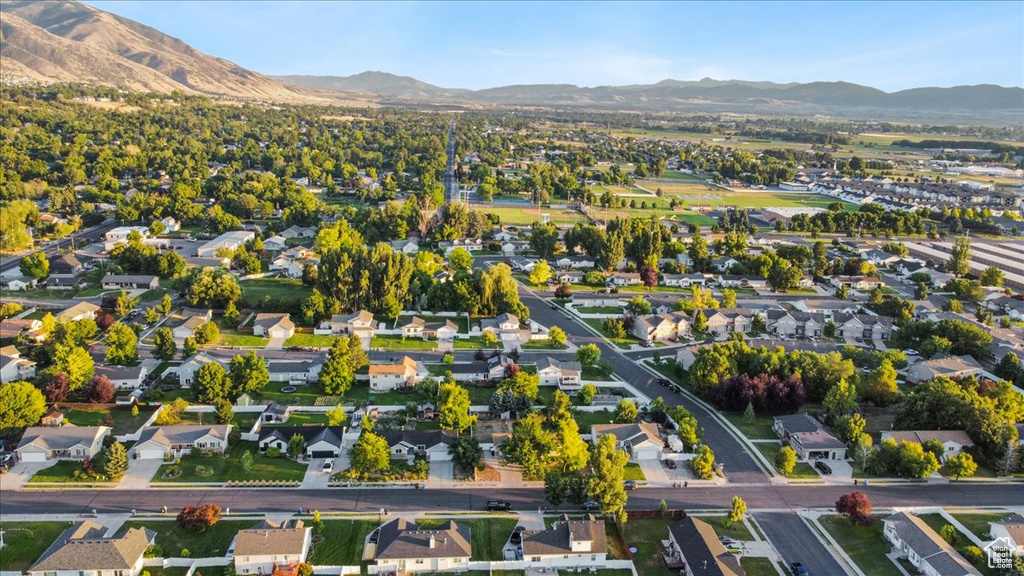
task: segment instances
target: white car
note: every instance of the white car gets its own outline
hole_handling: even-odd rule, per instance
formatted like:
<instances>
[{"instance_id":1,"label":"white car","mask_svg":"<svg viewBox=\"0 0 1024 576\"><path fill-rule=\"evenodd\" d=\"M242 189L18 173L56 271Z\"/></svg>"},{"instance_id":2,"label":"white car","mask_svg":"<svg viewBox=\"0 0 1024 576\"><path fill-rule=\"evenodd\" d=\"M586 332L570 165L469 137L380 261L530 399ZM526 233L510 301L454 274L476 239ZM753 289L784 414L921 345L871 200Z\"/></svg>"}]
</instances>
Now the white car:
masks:
<instances>
[{"instance_id":1,"label":"white car","mask_svg":"<svg viewBox=\"0 0 1024 576\"><path fill-rule=\"evenodd\" d=\"M324 463L322 467L322 472L327 473L331 473L333 470L334 459L327 459Z\"/></svg>"}]
</instances>

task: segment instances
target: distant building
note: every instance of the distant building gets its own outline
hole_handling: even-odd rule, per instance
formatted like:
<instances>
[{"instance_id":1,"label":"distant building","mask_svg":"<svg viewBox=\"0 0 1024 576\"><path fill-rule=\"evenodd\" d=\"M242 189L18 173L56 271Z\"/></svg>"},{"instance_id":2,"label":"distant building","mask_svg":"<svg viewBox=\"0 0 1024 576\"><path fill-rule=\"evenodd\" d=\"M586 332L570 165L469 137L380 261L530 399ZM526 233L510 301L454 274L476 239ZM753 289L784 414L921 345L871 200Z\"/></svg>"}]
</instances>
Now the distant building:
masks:
<instances>
[{"instance_id":1,"label":"distant building","mask_svg":"<svg viewBox=\"0 0 1024 576\"><path fill-rule=\"evenodd\" d=\"M255 232L242 230L238 231L227 232L204 244L197 249L197 256L204 258L215 257L218 250L222 249L233 251L255 238Z\"/></svg>"}]
</instances>

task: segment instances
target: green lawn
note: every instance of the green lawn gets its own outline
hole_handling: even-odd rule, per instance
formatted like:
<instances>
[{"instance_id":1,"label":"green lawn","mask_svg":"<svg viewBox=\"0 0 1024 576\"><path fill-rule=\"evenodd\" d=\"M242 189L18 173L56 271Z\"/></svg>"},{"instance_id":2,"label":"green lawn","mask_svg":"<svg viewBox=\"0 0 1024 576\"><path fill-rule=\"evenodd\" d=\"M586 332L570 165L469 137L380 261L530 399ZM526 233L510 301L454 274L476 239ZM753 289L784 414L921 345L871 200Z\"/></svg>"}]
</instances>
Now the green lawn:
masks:
<instances>
[{"instance_id":1,"label":"green lawn","mask_svg":"<svg viewBox=\"0 0 1024 576\"><path fill-rule=\"evenodd\" d=\"M568 346L564 344L561 345L553 343L548 339L538 339L534 340L531 340L521 345L521 348L525 350L565 350Z\"/></svg>"},{"instance_id":2,"label":"green lawn","mask_svg":"<svg viewBox=\"0 0 1024 576\"><path fill-rule=\"evenodd\" d=\"M636 463L627 463L624 472L623 479L626 481L636 481L640 482L647 480L640 465Z\"/></svg>"},{"instance_id":3,"label":"green lawn","mask_svg":"<svg viewBox=\"0 0 1024 576\"><path fill-rule=\"evenodd\" d=\"M634 344L639 344L640 340L635 337L628 334L621 338L612 338L605 333L602 325L604 320L598 319L588 318L581 320L611 342L620 348L629 350Z\"/></svg>"},{"instance_id":4,"label":"green lawn","mask_svg":"<svg viewBox=\"0 0 1024 576\"><path fill-rule=\"evenodd\" d=\"M749 541L754 539L750 531L744 523L739 522L727 527L727 516L702 516L697 518L711 525L719 536L727 536L739 541Z\"/></svg>"},{"instance_id":5,"label":"green lawn","mask_svg":"<svg viewBox=\"0 0 1024 576\"><path fill-rule=\"evenodd\" d=\"M315 405L316 399L324 394L319 385L315 384L300 386L296 386L296 391L289 393L281 392L281 389L290 385L287 383L270 383L264 390L260 396L261 399L266 400L275 401L283 405Z\"/></svg>"},{"instance_id":6,"label":"green lawn","mask_svg":"<svg viewBox=\"0 0 1024 576\"><path fill-rule=\"evenodd\" d=\"M111 426L114 435L127 434L135 431L147 420L149 410L142 407L138 417L132 417L130 408L97 409L81 409L77 408L64 411L65 420L77 426L93 426L106 425Z\"/></svg>"},{"instance_id":7,"label":"green lawn","mask_svg":"<svg viewBox=\"0 0 1024 576\"><path fill-rule=\"evenodd\" d=\"M133 527L144 527L157 533L155 541L163 550L164 557L179 557L182 549L188 549L192 558L215 557L220 557L224 556L231 542L240 530L256 526L256 520L236 521L222 520L202 532L197 533L183 529L173 521L126 522L121 529L121 534Z\"/></svg>"},{"instance_id":8,"label":"green lawn","mask_svg":"<svg viewBox=\"0 0 1024 576\"><path fill-rule=\"evenodd\" d=\"M98 482L95 480L77 480L73 478L74 472L82 469L82 462L74 460L60 460L55 465L39 471L30 478L29 483L71 483L84 482L89 483ZM102 469L96 469L97 472L102 473ZM106 480L99 480L105 483Z\"/></svg>"},{"instance_id":9,"label":"green lawn","mask_svg":"<svg viewBox=\"0 0 1024 576\"><path fill-rule=\"evenodd\" d=\"M471 532L472 561L495 561L502 560L502 549L517 524L517 520L513 518L481 518L477 519L454 519L457 524L468 526ZM434 518L417 520L418 529L429 529L440 525L446 520Z\"/></svg>"},{"instance_id":10,"label":"green lawn","mask_svg":"<svg viewBox=\"0 0 1024 576\"><path fill-rule=\"evenodd\" d=\"M314 550L309 561L315 565L359 565L362 560L363 546L367 535L377 527L378 523L373 521L359 520L328 520L323 522L323 528L320 533L325 540L314 546Z\"/></svg>"},{"instance_id":11,"label":"green lawn","mask_svg":"<svg viewBox=\"0 0 1024 576\"><path fill-rule=\"evenodd\" d=\"M573 412L573 417L579 426L581 433L586 434L590 433L591 427L598 424L610 424L614 419L614 413L608 409L604 411L591 412L577 411Z\"/></svg>"},{"instance_id":12,"label":"green lawn","mask_svg":"<svg viewBox=\"0 0 1024 576\"><path fill-rule=\"evenodd\" d=\"M633 561L638 573L644 576L672 576L676 573L666 569L661 556L662 552L661 541L668 538L668 526L677 521L673 519L648 519L630 519L623 527L623 535L628 546L635 547L637 551L633 556ZM614 528L609 528L610 533L614 533Z\"/></svg>"},{"instance_id":13,"label":"green lawn","mask_svg":"<svg viewBox=\"0 0 1024 576\"><path fill-rule=\"evenodd\" d=\"M742 557L740 562L746 576L777 576L778 573L775 567L776 565L770 559L762 557Z\"/></svg>"},{"instance_id":14,"label":"green lawn","mask_svg":"<svg viewBox=\"0 0 1024 576\"><path fill-rule=\"evenodd\" d=\"M1008 514L995 513L989 514L980 513L976 514L961 513L951 515L960 522L977 537L986 541L989 537L990 528L989 523L1001 520L1008 516Z\"/></svg>"},{"instance_id":15,"label":"green lawn","mask_svg":"<svg viewBox=\"0 0 1024 576\"><path fill-rule=\"evenodd\" d=\"M614 307L608 306L610 307L583 307L575 308L580 314L606 314L618 316L623 314L623 307Z\"/></svg>"},{"instance_id":16,"label":"green lawn","mask_svg":"<svg viewBox=\"0 0 1024 576\"><path fill-rule=\"evenodd\" d=\"M0 555L0 570L21 572L26 570L39 559L40 555L60 536L62 532L71 526L71 522L5 522L3 527L4 531L4 546L3 551Z\"/></svg>"},{"instance_id":17,"label":"green lawn","mask_svg":"<svg viewBox=\"0 0 1024 576\"><path fill-rule=\"evenodd\" d=\"M498 216L502 225L519 225L528 226L541 219L541 214L549 214L550 222L557 224L573 224L577 222L586 223L588 219L581 213L576 211L545 208L538 209L532 205L524 203L521 207L501 206L472 205L473 209L486 214L493 214Z\"/></svg>"},{"instance_id":18,"label":"green lawn","mask_svg":"<svg viewBox=\"0 0 1024 576\"><path fill-rule=\"evenodd\" d=\"M865 574L881 576L901 576L901 572L885 555L891 550L891 546L882 536L883 524L877 517L869 526L853 525L850 521L840 516L831 516L822 516L819 520L821 524Z\"/></svg>"},{"instance_id":19,"label":"green lawn","mask_svg":"<svg viewBox=\"0 0 1024 576\"><path fill-rule=\"evenodd\" d=\"M418 350L437 350L437 341L425 340L416 337L408 338L404 338L400 335L375 335L371 341L371 348L376 348Z\"/></svg>"},{"instance_id":20,"label":"green lawn","mask_svg":"<svg viewBox=\"0 0 1024 576\"><path fill-rule=\"evenodd\" d=\"M937 533L949 522L938 513L918 515L919 517ZM988 566L983 556L982 560L974 565L980 572L986 576L996 576L996 571ZM957 529L958 540L954 546L959 553L963 547L973 545L967 536Z\"/></svg>"},{"instance_id":21,"label":"green lawn","mask_svg":"<svg viewBox=\"0 0 1024 576\"><path fill-rule=\"evenodd\" d=\"M792 473L785 477L792 479L818 479L820 476L811 465L805 462L797 462ZM756 443L754 444L774 467L775 459L782 447L781 443Z\"/></svg>"},{"instance_id":22,"label":"green lawn","mask_svg":"<svg viewBox=\"0 0 1024 576\"><path fill-rule=\"evenodd\" d=\"M736 413L729 413L721 412L725 417L749 439L776 439L777 435L772 428L774 420L771 416L755 416L754 420L750 422L746 421L742 414Z\"/></svg>"},{"instance_id":23,"label":"green lawn","mask_svg":"<svg viewBox=\"0 0 1024 576\"><path fill-rule=\"evenodd\" d=\"M455 349L475 349L484 348L483 342L479 336L473 336L468 338L458 338L454 340L453 345Z\"/></svg>"},{"instance_id":24,"label":"green lawn","mask_svg":"<svg viewBox=\"0 0 1024 576\"><path fill-rule=\"evenodd\" d=\"M229 331L221 331L211 346L230 347L264 347L268 344L269 339L255 336L251 334L246 334Z\"/></svg>"},{"instance_id":25,"label":"green lawn","mask_svg":"<svg viewBox=\"0 0 1024 576\"><path fill-rule=\"evenodd\" d=\"M173 479L163 480L161 476L166 466L160 468L153 480L181 483L200 482L224 482L236 480L299 481L303 479L307 466L284 457L272 458L259 454L256 442L240 442L230 448L226 457L218 455L209 456L191 455L181 459L181 474ZM251 469L247 472L242 469L239 458L247 449L255 456ZM214 470L210 476L204 476L197 473L197 466L204 466Z\"/></svg>"},{"instance_id":26,"label":"green lawn","mask_svg":"<svg viewBox=\"0 0 1024 576\"><path fill-rule=\"evenodd\" d=\"M325 425L329 422L325 413L304 413L292 412L285 423L281 424L271 423L265 424L264 428L272 426L286 426L288 427L314 425Z\"/></svg>"},{"instance_id":27,"label":"green lawn","mask_svg":"<svg viewBox=\"0 0 1024 576\"><path fill-rule=\"evenodd\" d=\"M297 300L302 301L310 295L311 289L303 284L300 278L260 278L242 281L240 285L242 292L242 300L248 302L264 300L268 297L275 299Z\"/></svg>"},{"instance_id":28,"label":"green lawn","mask_svg":"<svg viewBox=\"0 0 1024 576\"><path fill-rule=\"evenodd\" d=\"M285 346L317 347L324 348L330 348L339 337L331 335L319 335L308 333L302 333L296 332L293 336L285 341Z\"/></svg>"}]
</instances>

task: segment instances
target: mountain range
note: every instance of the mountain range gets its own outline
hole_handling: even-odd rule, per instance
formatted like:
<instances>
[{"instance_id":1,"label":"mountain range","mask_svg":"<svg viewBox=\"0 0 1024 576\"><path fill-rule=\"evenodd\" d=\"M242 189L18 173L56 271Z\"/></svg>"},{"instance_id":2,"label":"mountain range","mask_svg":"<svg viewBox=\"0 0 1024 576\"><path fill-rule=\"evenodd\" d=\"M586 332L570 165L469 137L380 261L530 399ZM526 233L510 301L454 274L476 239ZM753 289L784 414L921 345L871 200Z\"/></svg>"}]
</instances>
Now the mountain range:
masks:
<instances>
[{"instance_id":1,"label":"mountain range","mask_svg":"<svg viewBox=\"0 0 1024 576\"><path fill-rule=\"evenodd\" d=\"M647 85L581 87L568 84L513 85L477 90L443 88L410 77L372 71L348 76L267 76L199 51L183 41L140 23L75 1L0 1L3 17L0 21L0 79L10 82L77 82L165 93L173 90L224 97L278 101L323 101L412 105L429 103L447 105L569 107L631 111L664 111L808 116L821 114L849 118L956 122L1019 123L1024 114L1024 88L989 85L914 88L891 93L847 82L782 83L703 79L698 81L667 80Z\"/></svg>"}]
</instances>

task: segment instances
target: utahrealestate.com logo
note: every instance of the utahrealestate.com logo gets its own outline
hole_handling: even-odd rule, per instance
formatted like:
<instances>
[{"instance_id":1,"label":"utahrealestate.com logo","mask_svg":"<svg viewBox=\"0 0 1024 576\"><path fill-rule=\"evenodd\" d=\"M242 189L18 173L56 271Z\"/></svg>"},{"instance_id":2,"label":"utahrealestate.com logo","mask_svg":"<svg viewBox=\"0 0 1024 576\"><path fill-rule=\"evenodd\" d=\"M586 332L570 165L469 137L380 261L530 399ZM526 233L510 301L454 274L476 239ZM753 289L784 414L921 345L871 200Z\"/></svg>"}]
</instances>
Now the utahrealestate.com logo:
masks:
<instances>
[{"instance_id":1,"label":"utahrealestate.com logo","mask_svg":"<svg viewBox=\"0 0 1024 576\"><path fill-rule=\"evenodd\" d=\"M1013 567L1014 561L1014 544L1009 538L1001 537L988 544L985 548L989 567L999 569L1009 569Z\"/></svg>"}]
</instances>

